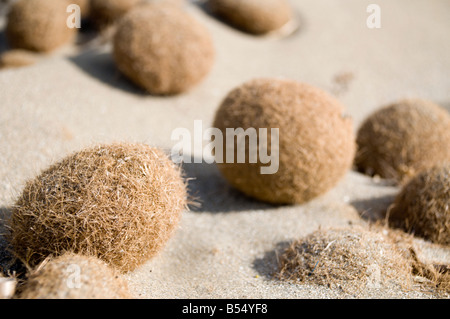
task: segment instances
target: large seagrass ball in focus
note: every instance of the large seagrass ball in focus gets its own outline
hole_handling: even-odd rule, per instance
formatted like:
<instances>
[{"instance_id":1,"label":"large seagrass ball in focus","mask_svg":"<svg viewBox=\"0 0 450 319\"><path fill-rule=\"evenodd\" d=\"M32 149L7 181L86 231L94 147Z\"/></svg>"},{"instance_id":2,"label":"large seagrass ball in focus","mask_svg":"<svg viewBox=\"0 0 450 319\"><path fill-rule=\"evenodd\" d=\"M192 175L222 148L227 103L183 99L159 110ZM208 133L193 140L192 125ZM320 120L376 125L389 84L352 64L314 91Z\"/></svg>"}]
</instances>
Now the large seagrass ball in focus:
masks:
<instances>
[{"instance_id":1,"label":"large seagrass ball in focus","mask_svg":"<svg viewBox=\"0 0 450 319\"><path fill-rule=\"evenodd\" d=\"M198 83L209 73L214 61L215 52L211 36L206 28L198 21L178 6L163 2L144 4L128 13L119 24L114 39L114 57L119 70L137 85L146 90L152 94L163 95L177 94L186 91Z\"/></svg>"},{"instance_id":2,"label":"large seagrass ball in focus","mask_svg":"<svg viewBox=\"0 0 450 319\"><path fill-rule=\"evenodd\" d=\"M71 2L70 0L20 0L12 4L11 8L7 17L6 34L9 43L11 47L19 49L24 49L33 51L46 52L54 50L72 41L76 35L78 29L67 27L67 21L68 15L66 11Z\"/></svg>"},{"instance_id":3,"label":"large seagrass ball in focus","mask_svg":"<svg viewBox=\"0 0 450 319\"><path fill-rule=\"evenodd\" d=\"M176 228L187 201L186 188L179 167L174 164L163 151L143 144L122 144L102 145L80 151L51 166L36 178L28 182L13 209L10 224L10 241L17 256L28 264L34 266L50 255L57 255L65 251L95 256L124 272L133 270L161 251Z\"/></svg>"},{"instance_id":4,"label":"large seagrass ball in focus","mask_svg":"<svg viewBox=\"0 0 450 319\"><path fill-rule=\"evenodd\" d=\"M421 99L406 99L382 108L368 117L359 129L357 137L358 151L354 162L358 170L369 175L378 175L383 178L395 180L399 183L403 183L421 171L446 162L450 162L450 115L445 109L429 101Z\"/></svg>"},{"instance_id":5,"label":"large seagrass ball in focus","mask_svg":"<svg viewBox=\"0 0 450 319\"><path fill-rule=\"evenodd\" d=\"M231 91L223 101L215 116L214 127L219 128L225 137L227 129L242 129L249 133L254 132L258 137L257 147L252 147L250 142L245 143L245 161L239 162L238 157L242 150L243 134L236 139L227 137L223 149L223 161L216 159L219 168L223 175L233 186L249 196L269 203L282 204L303 203L330 190L345 174L351 166L355 150L355 139L352 128L352 120L343 114L344 108L338 101L323 91L310 85L289 80L268 78L252 80ZM272 159L261 160L261 156L271 155ZM226 159L230 152L233 163Z\"/></svg>"}]
</instances>

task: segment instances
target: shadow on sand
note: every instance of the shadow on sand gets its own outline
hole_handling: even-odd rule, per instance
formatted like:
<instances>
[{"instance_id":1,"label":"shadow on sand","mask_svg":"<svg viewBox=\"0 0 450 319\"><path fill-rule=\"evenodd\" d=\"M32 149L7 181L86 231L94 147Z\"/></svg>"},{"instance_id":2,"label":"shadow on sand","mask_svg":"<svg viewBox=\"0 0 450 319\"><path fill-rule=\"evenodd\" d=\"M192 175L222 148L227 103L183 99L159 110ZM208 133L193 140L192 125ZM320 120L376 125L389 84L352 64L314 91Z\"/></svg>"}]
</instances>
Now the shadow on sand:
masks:
<instances>
[{"instance_id":1,"label":"shadow on sand","mask_svg":"<svg viewBox=\"0 0 450 319\"><path fill-rule=\"evenodd\" d=\"M261 202L248 197L231 187L229 184L221 175L215 164L209 164L204 162L196 164L192 158L189 163L183 163L182 168L188 181L188 189L190 197L195 203L189 206L192 212L203 212L218 213L242 211L272 209L276 207L272 205Z\"/></svg>"}]
</instances>

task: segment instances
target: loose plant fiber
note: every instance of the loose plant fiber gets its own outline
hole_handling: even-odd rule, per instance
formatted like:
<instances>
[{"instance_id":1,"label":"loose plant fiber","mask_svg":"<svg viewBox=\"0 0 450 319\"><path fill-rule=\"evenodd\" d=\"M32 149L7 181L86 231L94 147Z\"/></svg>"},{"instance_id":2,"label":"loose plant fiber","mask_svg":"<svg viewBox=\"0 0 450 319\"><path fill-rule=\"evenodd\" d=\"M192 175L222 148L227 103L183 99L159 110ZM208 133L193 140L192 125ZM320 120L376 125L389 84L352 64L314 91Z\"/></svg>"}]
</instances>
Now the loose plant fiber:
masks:
<instances>
[{"instance_id":1,"label":"loose plant fiber","mask_svg":"<svg viewBox=\"0 0 450 319\"><path fill-rule=\"evenodd\" d=\"M142 5L128 13L119 24L114 39L113 52L116 63L120 71L136 84L152 94L161 95L170 95L184 92L199 83L209 72L214 62L215 52L213 42L208 30L198 21L178 6L167 2L157 2Z\"/></svg>"},{"instance_id":2,"label":"loose plant fiber","mask_svg":"<svg viewBox=\"0 0 450 319\"><path fill-rule=\"evenodd\" d=\"M234 26L244 31L255 34L264 34L279 29L288 23L292 18L293 14L292 9L288 1L284 0L248 0L244 1L240 0L208 0L208 8L215 14Z\"/></svg>"}]
</instances>

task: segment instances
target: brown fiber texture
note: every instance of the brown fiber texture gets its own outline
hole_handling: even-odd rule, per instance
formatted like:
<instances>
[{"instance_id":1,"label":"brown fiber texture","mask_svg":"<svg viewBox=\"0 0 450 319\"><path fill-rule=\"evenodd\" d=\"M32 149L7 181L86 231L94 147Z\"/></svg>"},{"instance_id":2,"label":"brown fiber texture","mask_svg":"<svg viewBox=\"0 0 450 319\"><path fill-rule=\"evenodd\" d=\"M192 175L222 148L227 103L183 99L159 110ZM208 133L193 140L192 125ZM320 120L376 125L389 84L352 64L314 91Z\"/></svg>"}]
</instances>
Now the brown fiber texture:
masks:
<instances>
[{"instance_id":1,"label":"brown fiber texture","mask_svg":"<svg viewBox=\"0 0 450 319\"><path fill-rule=\"evenodd\" d=\"M257 163L250 163L248 156L250 149L248 142L245 147L246 158L245 163L237 163L238 142L234 140L235 163L218 163L218 167L226 179L235 187L247 195L269 203L282 204L303 203L332 189L351 167L355 151L355 139L352 127L352 120L343 115L344 108L338 101L323 91L310 85L289 80L265 78L252 80L231 91L222 103L215 116L214 127L219 128L225 137L227 128L256 129L260 139L259 128L267 129L268 135L267 153L271 155L272 149L275 145L271 145L271 128L279 128L279 170L274 174L261 174L261 168L269 165L261 163L259 155ZM266 147L265 143L260 145L258 141L257 148ZM226 158L226 143L224 143L224 158ZM226 140L233 146L233 141Z\"/></svg>"},{"instance_id":2,"label":"brown fiber texture","mask_svg":"<svg viewBox=\"0 0 450 319\"><path fill-rule=\"evenodd\" d=\"M9 43L13 48L17 48L43 52L51 51L73 40L76 34L76 28L68 28L67 23L68 13L66 12L67 8L71 3L70 0L20 0L13 4L8 15L8 21L6 27L6 35Z\"/></svg>"},{"instance_id":3,"label":"brown fiber texture","mask_svg":"<svg viewBox=\"0 0 450 319\"><path fill-rule=\"evenodd\" d=\"M39 55L33 52L19 49L14 49L16 50L11 50L7 51L0 55L0 68L14 68L28 66L36 63L40 59Z\"/></svg>"},{"instance_id":4,"label":"brown fiber texture","mask_svg":"<svg viewBox=\"0 0 450 319\"><path fill-rule=\"evenodd\" d=\"M136 84L151 93L159 95L176 94L186 91L198 83L209 73L214 61L215 52L212 40L208 30L194 18L177 6L169 3L149 3L133 10L127 14L118 26L114 41L114 58L119 69Z\"/></svg>"},{"instance_id":5,"label":"brown fiber texture","mask_svg":"<svg viewBox=\"0 0 450 319\"><path fill-rule=\"evenodd\" d=\"M299 283L324 285L330 287L338 287L350 293L354 293L367 288L381 288L394 283L405 288L409 286L411 278L411 262L395 244L388 234L359 227L352 228L342 228L319 230L299 240L293 242L282 254L279 258L279 270L278 277L283 280Z\"/></svg>"},{"instance_id":6,"label":"brown fiber texture","mask_svg":"<svg viewBox=\"0 0 450 319\"><path fill-rule=\"evenodd\" d=\"M110 267L103 261L95 257L78 255L69 253L63 255L53 259L46 260L34 270L31 273L24 284L18 297L21 299L128 299L132 297L128 290L128 284L114 269Z\"/></svg>"},{"instance_id":7,"label":"brown fiber texture","mask_svg":"<svg viewBox=\"0 0 450 319\"><path fill-rule=\"evenodd\" d=\"M357 137L358 150L355 162L358 170L369 175L378 175L384 178L393 179L403 184L410 178L423 170L438 164L450 161L450 116L446 110L431 102L419 99L407 99L387 106L379 110L366 119L360 128Z\"/></svg>"},{"instance_id":8,"label":"brown fiber texture","mask_svg":"<svg viewBox=\"0 0 450 319\"><path fill-rule=\"evenodd\" d=\"M450 162L444 165L431 168L422 172L410 180L403 188L396 198L394 203L389 212L389 221L392 226L401 228L407 231L436 243L446 245L450 245Z\"/></svg>"},{"instance_id":9,"label":"brown fiber texture","mask_svg":"<svg viewBox=\"0 0 450 319\"><path fill-rule=\"evenodd\" d=\"M234 26L244 31L255 34L264 34L281 28L291 20L293 14L292 9L288 1L284 0L209 0L208 3L209 9L215 14Z\"/></svg>"},{"instance_id":10,"label":"brown fiber texture","mask_svg":"<svg viewBox=\"0 0 450 319\"><path fill-rule=\"evenodd\" d=\"M90 7L90 11L92 20L100 27L105 27L112 24L116 22L131 9L138 4L144 2L141 0L91 0Z\"/></svg>"},{"instance_id":11,"label":"brown fiber texture","mask_svg":"<svg viewBox=\"0 0 450 319\"><path fill-rule=\"evenodd\" d=\"M18 257L28 264L35 265L49 255L57 255L66 251L96 256L124 272L133 270L158 253L173 233L186 206L186 188L179 168L170 161L166 154L158 149L142 144L123 144L99 145L76 153L52 166L35 179L28 182L13 210L10 223L10 240Z\"/></svg>"}]
</instances>

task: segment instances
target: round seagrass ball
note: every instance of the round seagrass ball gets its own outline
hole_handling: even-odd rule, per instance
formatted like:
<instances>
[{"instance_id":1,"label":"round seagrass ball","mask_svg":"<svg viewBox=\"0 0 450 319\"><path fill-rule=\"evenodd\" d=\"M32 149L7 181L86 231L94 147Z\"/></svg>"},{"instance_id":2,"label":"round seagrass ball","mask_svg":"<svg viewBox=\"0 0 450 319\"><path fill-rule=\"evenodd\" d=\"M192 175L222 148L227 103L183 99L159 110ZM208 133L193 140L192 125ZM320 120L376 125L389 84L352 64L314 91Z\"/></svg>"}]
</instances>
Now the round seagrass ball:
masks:
<instances>
[{"instance_id":1,"label":"round seagrass ball","mask_svg":"<svg viewBox=\"0 0 450 319\"><path fill-rule=\"evenodd\" d=\"M447 164L434 167L423 171L410 180L402 189L396 198L394 203L389 212L389 222L391 226L401 228L416 235L436 243L446 245L450 245L450 161Z\"/></svg>"},{"instance_id":2,"label":"round seagrass ball","mask_svg":"<svg viewBox=\"0 0 450 319\"><path fill-rule=\"evenodd\" d=\"M179 167L173 164L161 150L142 144L128 144L124 143L98 146L80 151L51 166L35 179L28 182L13 209L10 224L10 240L15 252L20 259L33 266L49 255L56 255L65 251L96 256L124 272L133 270L159 252L170 237L177 225L187 201L186 188Z\"/></svg>"},{"instance_id":3,"label":"round seagrass ball","mask_svg":"<svg viewBox=\"0 0 450 319\"><path fill-rule=\"evenodd\" d=\"M33 270L27 279L19 295L20 299L128 299L133 298L129 292L127 283L115 270L110 267L103 261L95 257L67 253L56 258L47 260Z\"/></svg>"},{"instance_id":4,"label":"round seagrass ball","mask_svg":"<svg viewBox=\"0 0 450 319\"><path fill-rule=\"evenodd\" d=\"M129 12L119 23L114 39L114 57L119 70L136 84L153 94L165 95L182 93L195 85L203 79L211 69L214 60L215 52L211 36L205 27L178 6L168 3L149 3Z\"/></svg>"},{"instance_id":5,"label":"round seagrass ball","mask_svg":"<svg viewBox=\"0 0 450 319\"><path fill-rule=\"evenodd\" d=\"M8 15L8 19L6 27L6 36L11 47L16 48L42 52L46 52L51 51L73 40L76 34L76 28L69 28L67 25L67 16L66 8L71 4L71 0L20 0L13 4Z\"/></svg>"},{"instance_id":6,"label":"round seagrass ball","mask_svg":"<svg viewBox=\"0 0 450 319\"><path fill-rule=\"evenodd\" d=\"M209 9L215 14L234 26L244 31L255 34L264 34L279 29L285 25L291 20L293 15L291 6L287 0L248 0L244 1L240 0L209 0L208 3Z\"/></svg>"},{"instance_id":7,"label":"round seagrass ball","mask_svg":"<svg viewBox=\"0 0 450 319\"><path fill-rule=\"evenodd\" d=\"M345 174L351 166L355 150L355 139L352 127L352 120L343 115L344 108L338 101L323 91L310 85L289 80L275 79L256 79L246 83L231 91L222 103L215 116L214 126L222 131L223 136L227 136L226 130L241 128L246 131L253 128L258 136L257 152L254 147L250 147L250 142L245 143L245 163L238 163L238 153L242 152L242 140L240 145L237 139L226 138L223 149L223 163L217 158L218 167L226 179L235 187L247 195L263 201L278 204L288 204L305 202L331 189ZM274 154L272 163L268 163L267 159L261 160L260 154L267 155ZM234 162L226 160L227 149L234 152ZM262 174L262 168L272 165L273 170L277 169L276 162L278 162L278 170L274 172L267 171ZM252 164L250 154L258 154L258 160ZM272 129L274 129L274 145L272 141ZM266 141L262 138L267 131ZM277 134L279 139L278 147L276 139Z\"/></svg>"},{"instance_id":8,"label":"round seagrass ball","mask_svg":"<svg viewBox=\"0 0 450 319\"><path fill-rule=\"evenodd\" d=\"M357 138L358 149L355 161L358 170L369 175L378 175L383 178L392 179L400 183L404 183L410 178L421 171L438 164L450 161L450 116L446 110L429 101L418 99L406 99L382 108L367 118L358 131Z\"/></svg>"},{"instance_id":9,"label":"round seagrass ball","mask_svg":"<svg viewBox=\"0 0 450 319\"><path fill-rule=\"evenodd\" d=\"M123 16L131 9L138 4L143 2L143 0L90 0L90 9L91 19L100 27L105 27L112 24L116 22Z\"/></svg>"}]
</instances>

